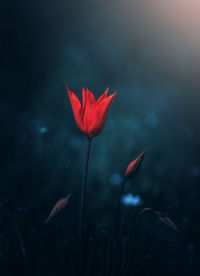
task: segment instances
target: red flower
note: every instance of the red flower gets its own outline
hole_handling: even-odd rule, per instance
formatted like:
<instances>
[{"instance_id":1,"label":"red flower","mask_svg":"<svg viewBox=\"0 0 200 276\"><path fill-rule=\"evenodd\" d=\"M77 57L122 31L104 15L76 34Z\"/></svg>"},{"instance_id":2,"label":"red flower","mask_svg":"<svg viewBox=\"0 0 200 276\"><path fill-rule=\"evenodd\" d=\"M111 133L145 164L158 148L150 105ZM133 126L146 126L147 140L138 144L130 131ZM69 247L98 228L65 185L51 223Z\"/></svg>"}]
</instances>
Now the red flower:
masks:
<instances>
[{"instance_id":1,"label":"red flower","mask_svg":"<svg viewBox=\"0 0 200 276\"><path fill-rule=\"evenodd\" d=\"M75 121L78 127L84 134L90 138L99 135L103 129L105 124L108 112L109 109L115 97L116 93L116 92L113 94L107 97L108 90L108 88L102 96L96 101L94 96L92 92L87 89L85 90L83 87L82 94L82 106L79 100L74 93L74 92L69 89L67 85L66 86L74 115Z\"/></svg>"},{"instance_id":2,"label":"red flower","mask_svg":"<svg viewBox=\"0 0 200 276\"><path fill-rule=\"evenodd\" d=\"M143 159L144 155L146 152L146 150L144 150L137 158L130 163L126 169L125 174L126 177L129 178L130 178L136 175L139 169Z\"/></svg>"}]
</instances>

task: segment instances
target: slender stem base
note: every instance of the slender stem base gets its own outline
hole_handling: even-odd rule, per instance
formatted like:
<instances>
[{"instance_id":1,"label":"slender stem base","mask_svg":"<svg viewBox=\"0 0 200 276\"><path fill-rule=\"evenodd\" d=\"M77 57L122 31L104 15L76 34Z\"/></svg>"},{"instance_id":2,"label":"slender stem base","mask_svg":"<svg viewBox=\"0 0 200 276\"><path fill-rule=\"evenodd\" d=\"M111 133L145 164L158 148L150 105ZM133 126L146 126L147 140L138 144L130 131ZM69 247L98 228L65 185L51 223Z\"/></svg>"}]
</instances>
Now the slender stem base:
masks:
<instances>
[{"instance_id":1,"label":"slender stem base","mask_svg":"<svg viewBox=\"0 0 200 276\"><path fill-rule=\"evenodd\" d=\"M124 188L125 184L127 180L127 178L125 178L122 183L121 186L118 198L116 207L115 212L114 218L113 233L114 236L112 237L115 239L116 232L119 220L119 214L120 204L121 198Z\"/></svg>"},{"instance_id":2,"label":"slender stem base","mask_svg":"<svg viewBox=\"0 0 200 276\"><path fill-rule=\"evenodd\" d=\"M91 145L91 138L88 138L88 143L86 155L84 172L82 180L82 185L81 198L81 202L80 219L80 264L81 270L83 270L83 258L84 242L85 224L85 218L86 192L87 177L88 171L89 158Z\"/></svg>"},{"instance_id":3,"label":"slender stem base","mask_svg":"<svg viewBox=\"0 0 200 276\"><path fill-rule=\"evenodd\" d=\"M88 170L89 158L91 143L91 138L88 138L88 143L86 155L85 165L83 177L82 181L82 185L81 200L81 212L80 219L81 233L83 233L84 224L85 216L85 208L86 194L86 190L87 176Z\"/></svg>"},{"instance_id":4,"label":"slender stem base","mask_svg":"<svg viewBox=\"0 0 200 276\"><path fill-rule=\"evenodd\" d=\"M114 216L113 227L111 237L111 245L112 251L111 255L112 255L110 262L111 266L110 265L110 270L109 272L111 276L116 275L116 267L115 265L117 260L116 259L119 243L120 243L118 237L120 221L119 210L120 212L120 204L121 198L127 178L125 178L121 184L121 185L120 189L116 206Z\"/></svg>"}]
</instances>

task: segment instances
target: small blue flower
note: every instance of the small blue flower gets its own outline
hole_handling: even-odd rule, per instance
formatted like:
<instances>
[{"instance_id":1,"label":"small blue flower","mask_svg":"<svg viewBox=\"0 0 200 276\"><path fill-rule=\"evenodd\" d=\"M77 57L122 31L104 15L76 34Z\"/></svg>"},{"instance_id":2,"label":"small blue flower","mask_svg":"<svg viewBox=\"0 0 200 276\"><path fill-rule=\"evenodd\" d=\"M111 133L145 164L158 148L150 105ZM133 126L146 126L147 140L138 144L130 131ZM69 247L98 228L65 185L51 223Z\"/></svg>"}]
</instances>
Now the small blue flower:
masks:
<instances>
[{"instance_id":1,"label":"small blue flower","mask_svg":"<svg viewBox=\"0 0 200 276\"><path fill-rule=\"evenodd\" d=\"M128 194L123 196L121 200L122 203L127 206L138 206L142 204L142 200L140 196L139 195L135 195L135 197L133 194L129 193Z\"/></svg>"}]
</instances>

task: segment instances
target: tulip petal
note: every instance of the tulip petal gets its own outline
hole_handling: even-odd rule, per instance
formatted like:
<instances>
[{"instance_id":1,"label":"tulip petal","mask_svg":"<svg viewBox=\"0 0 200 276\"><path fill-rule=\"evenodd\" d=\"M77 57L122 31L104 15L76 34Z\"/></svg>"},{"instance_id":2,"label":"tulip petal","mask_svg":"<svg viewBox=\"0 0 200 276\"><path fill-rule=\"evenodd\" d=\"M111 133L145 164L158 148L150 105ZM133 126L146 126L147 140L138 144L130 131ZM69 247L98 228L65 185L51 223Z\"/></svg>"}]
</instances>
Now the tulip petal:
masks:
<instances>
[{"instance_id":1,"label":"tulip petal","mask_svg":"<svg viewBox=\"0 0 200 276\"><path fill-rule=\"evenodd\" d=\"M107 88L103 95L101 95L97 101L97 103L101 102L103 99L107 97L107 95L109 88Z\"/></svg>"},{"instance_id":2,"label":"tulip petal","mask_svg":"<svg viewBox=\"0 0 200 276\"><path fill-rule=\"evenodd\" d=\"M146 151L145 149L137 158L130 163L126 169L125 174L126 177L128 178L132 177L136 175L139 169L143 159L144 155Z\"/></svg>"},{"instance_id":3,"label":"tulip petal","mask_svg":"<svg viewBox=\"0 0 200 276\"><path fill-rule=\"evenodd\" d=\"M113 101L116 94L116 93L108 97L107 98L108 88L106 90L103 95L99 97L98 101L97 102L93 94L88 88L86 89L83 88L82 93L82 106L79 100L74 93L74 92L69 89L67 85L66 86L71 104L73 110L75 121L78 127L83 133L89 137L92 137L98 135L102 130L105 124L106 119L108 111Z\"/></svg>"},{"instance_id":4,"label":"tulip petal","mask_svg":"<svg viewBox=\"0 0 200 276\"><path fill-rule=\"evenodd\" d=\"M86 91L86 99L88 104L89 102L89 105L92 105L97 102L96 101L94 94L87 88Z\"/></svg>"},{"instance_id":5,"label":"tulip petal","mask_svg":"<svg viewBox=\"0 0 200 276\"><path fill-rule=\"evenodd\" d=\"M84 87L82 90L82 105L83 111L85 109L86 97L85 93L86 95L86 91Z\"/></svg>"},{"instance_id":6,"label":"tulip petal","mask_svg":"<svg viewBox=\"0 0 200 276\"><path fill-rule=\"evenodd\" d=\"M85 105L83 111L83 123L85 131L89 137L89 131L90 127L92 124L94 120L94 112L96 105L96 101L94 96L92 92L87 88L85 91L84 96L85 94L85 100L84 98Z\"/></svg>"},{"instance_id":7,"label":"tulip petal","mask_svg":"<svg viewBox=\"0 0 200 276\"><path fill-rule=\"evenodd\" d=\"M70 100L73 112L75 120L76 123L79 129L83 130L83 125L82 121L83 117L83 107L82 109L81 104L79 100L76 96L73 91L69 89L67 85L66 86L68 93L68 95Z\"/></svg>"},{"instance_id":8,"label":"tulip petal","mask_svg":"<svg viewBox=\"0 0 200 276\"><path fill-rule=\"evenodd\" d=\"M116 91L114 94L110 95L110 96L103 99L102 101L98 103L94 111L93 117L94 116L93 124L91 125L89 133L90 133L90 137L96 136L99 134L100 134L104 127L106 120L108 112L109 109L116 95Z\"/></svg>"}]
</instances>

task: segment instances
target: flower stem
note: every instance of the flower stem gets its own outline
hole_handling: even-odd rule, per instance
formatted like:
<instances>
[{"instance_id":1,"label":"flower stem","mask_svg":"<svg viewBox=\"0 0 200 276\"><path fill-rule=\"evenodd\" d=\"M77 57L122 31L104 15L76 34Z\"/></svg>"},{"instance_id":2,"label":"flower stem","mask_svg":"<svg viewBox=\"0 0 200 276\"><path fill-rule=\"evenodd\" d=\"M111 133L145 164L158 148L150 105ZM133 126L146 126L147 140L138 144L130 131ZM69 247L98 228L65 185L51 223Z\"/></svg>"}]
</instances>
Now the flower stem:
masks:
<instances>
[{"instance_id":1,"label":"flower stem","mask_svg":"<svg viewBox=\"0 0 200 276\"><path fill-rule=\"evenodd\" d=\"M84 172L82 180L82 186L81 197L81 201L80 220L80 275L82 275L84 274L83 270L83 266L84 246L85 243L84 240L85 226L84 228L85 220L85 214L86 196L86 190L87 178L89 159L91 143L91 138L88 137L88 142L86 155Z\"/></svg>"},{"instance_id":2,"label":"flower stem","mask_svg":"<svg viewBox=\"0 0 200 276\"><path fill-rule=\"evenodd\" d=\"M115 211L114 220L113 231L114 237L113 237L115 240L115 236L117 232L117 230L116 232L117 228L119 219L119 214L120 204L121 198L125 184L127 180L127 178L124 178L123 182L122 182L118 198Z\"/></svg>"},{"instance_id":3,"label":"flower stem","mask_svg":"<svg viewBox=\"0 0 200 276\"><path fill-rule=\"evenodd\" d=\"M91 143L91 138L88 138L88 142L86 155L85 164L84 172L82 181L82 185L81 200L81 208L80 223L81 237L82 237L84 229L85 213L85 204L86 192L87 176L88 170L89 158Z\"/></svg>"}]
</instances>

